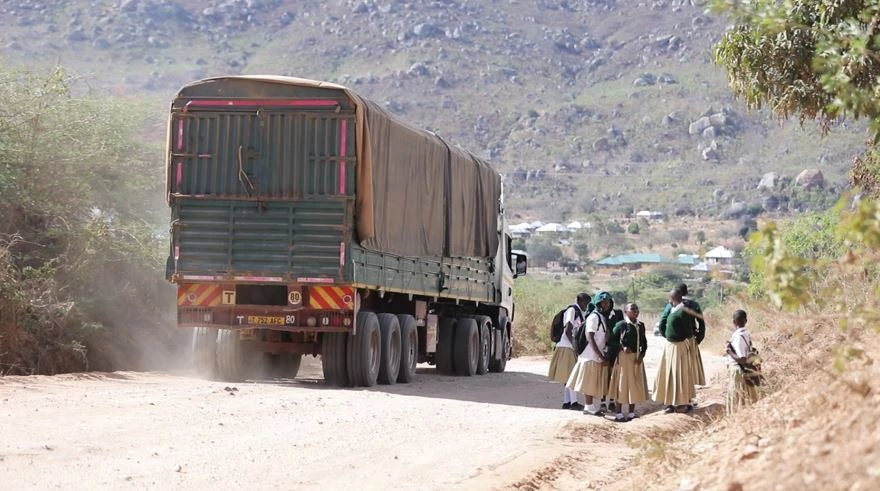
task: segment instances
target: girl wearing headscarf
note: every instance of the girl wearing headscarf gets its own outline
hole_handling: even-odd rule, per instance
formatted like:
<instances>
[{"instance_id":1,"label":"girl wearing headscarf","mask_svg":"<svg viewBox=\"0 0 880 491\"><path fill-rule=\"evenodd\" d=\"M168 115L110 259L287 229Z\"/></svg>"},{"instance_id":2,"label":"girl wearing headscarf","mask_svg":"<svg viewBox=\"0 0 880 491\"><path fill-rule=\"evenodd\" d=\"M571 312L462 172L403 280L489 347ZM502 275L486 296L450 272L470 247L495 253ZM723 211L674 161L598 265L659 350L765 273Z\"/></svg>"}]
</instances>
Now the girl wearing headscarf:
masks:
<instances>
[{"instance_id":1,"label":"girl wearing headscarf","mask_svg":"<svg viewBox=\"0 0 880 491\"><path fill-rule=\"evenodd\" d=\"M607 394L610 366L604 354L607 339L610 333L607 319L607 315L611 307L611 295L607 292L601 291L594 298L596 309L588 315L585 321L587 344L584 350L578 355L578 359L566 385L570 389L584 394L586 406L584 414L604 416L605 412L600 409L597 400L603 398Z\"/></svg>"},{"instance_id":2,"label":"girl wearing headscarf","mask_svg":"<svg viewBox=\"0 0 880 491\"><path fill-rule=\"evenodd\" d=\"M638 320L639 308L635 303L631 303L626 306L625 313L626 319L620 321L614 326L611 337L608 342L618 353L612 372L608 396L618 402L618 411L615 421L626 422L637 417L635 413L635 404L649 400L645 367L643 362L647 347L647 341L644 324ZM625 405L629 405L627 414L626 410Z\"/></svg>"},{"instance_id":3,"label":"girl wearing headscarf","mask_svg":"<svg viewBox=\"0 0 880 491\"><path fill-rule=\"evenodd\" d=\"M678 410L682 412L692 410L691 401L695 396L695 389L693 377L693 369L691 365L692 356L689 350L690 345L688 339L693 337L695 328L691 312L682 301L682 294L678 289L671 291L670 298L671 308L665 324L664 336L667 342L658 370L654 386L654 397L656 402L665 404L667 414Z\"/></svg>"}]
</instances>

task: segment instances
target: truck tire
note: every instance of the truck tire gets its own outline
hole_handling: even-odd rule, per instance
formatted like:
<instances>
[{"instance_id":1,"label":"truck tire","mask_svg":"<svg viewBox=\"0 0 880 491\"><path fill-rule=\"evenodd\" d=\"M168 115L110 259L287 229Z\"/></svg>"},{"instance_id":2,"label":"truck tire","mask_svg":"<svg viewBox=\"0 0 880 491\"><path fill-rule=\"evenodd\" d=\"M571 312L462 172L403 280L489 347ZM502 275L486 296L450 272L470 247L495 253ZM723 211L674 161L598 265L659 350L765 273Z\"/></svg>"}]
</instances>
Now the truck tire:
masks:
<instances>
[{"instance_id":1,"label":"truck tire","mask_svg":"<svg viewBox=\"0 0 880 491\"><path fill-rule=\"evenodd\" d=\"M261 362L263 357L251 351L241 342L239 330L229 329L220 329L217 336L216 357L217 372L220 379L229 382L241 382L252 376L256 370L257 364Z\"/></svg>"},{"instance_id":2,"label":"truck tire","mask_svg":"<svg viewBox=\"0 0 880 491\"><path fill-rule=\"evenodd\" d=\"M349 334L346 338L344 351L345 355L346 377L346 381L345 385L349 387L356 387L360 385L359 378L359 374L356 370L356 352L356 340L354 335ZM357 326L358 331L366 318L361 315L364 313L359 313L357 320L358 328Z\"/></svg>"},{"instance_id":3,"label":"truck tire","mask_svg":"<svg viewBox=\"0 0 880 491\"><path fill-rule=\"evenodd\" d=\"M437 370L440 374L449 375L454 374L453 366L453 355L454 341L456 329L456 319L452 318L442 318L438 330L438 340L437 349L435 355L435 363Z\"/></svg>"},{"instance_id":4,"label":"truck tire","mask_svg":"<svg viewBox=\"0 0 880 491\"><path fill-rule=\"evenodd\" d=\"M210 379L214 377L216 372L216 364L217 328L198 327L193 330L193 334L191 346L191 351L194 367L199 376Z\"/></svg>"},{"instance_id":5,"label":"truck tire","mask_svg":"<svg viewBox=\"0 0 880 491\"><path fill-rule=\"evenodd\" d=\"M480 350L480 346L479 331L477 323L473 318L463 318L458 320L455 330L455 344L453 357L456 375L467 376L473 376L476 372Z\"/></svg>"},{"instance_id":6,"label":"truck tire","mask_svg":"<svg viewBox=\"0 0 880 491\"><path fill-rule=\"evenodd\" d=\"M341 387L345 387L349 385L347 358L348 340L350 336L349 333L335 333L334 335L336 339L336 347L335 356L336 358L337 386Z\"/></svg>"},{"instance_id":7,"label":"truck tire","mask_svg":"<svg viewBox=\"0 0 880 491\"><path fill-rule=\"evenodd\" d=\"M335 386L339 385L338 357L337 352L337 348L338 340L335 333L325 333L321 335L322 340L321 357L322 370L325 383Z\"/></svg>"},{"instance_id":8,"label":"truck tire","mask_svg":"<svg viewBox=\"0 0 880 491\"><path fill-rule=\"evenodd\" d=\"M360 312L358 318L357 334L350 337L349 348L354 350L349 360L355 365L350 371L355 380L349 382L355 386L373 387L377 382L381 356L381 334L377 315L371 312Z\"/></svg>"},{"instance_id":9,"label":"truck tire","mask_svg":"<svg viewBox=\"0 0 880 491\"><path fill-rule=\"evenodd\" d=\"M500 330L500 334L502 337L502 350L500 358L499 360L492 359L489 365L490 372L502 373L505 371L508 358L510 354L510 337L506 326L502 326Z\"/></svg>"},{"instance_id":10,"label":"truck tire","mask_svg":"<svg viewBox=\"0 0 880 491\"><path fill-rule=\"evenodd\" d=\"M349 377L347 371L347 351L348 333L322 333L322 366L326 383L333 386L342 387L348 386L349 382Z\"/></svg>"},{"instance_id":11,"label":"truck tire","mask_svg":"<svg viewBox=\"0 0 880 491\"><path fill-rule=\"evenodd\" d=\"M475 319L479 327L480 347L476 373L478 375L485 375L489 370L489 365L491 357L491 340L490 336L491 330L491 319L486 316L476 316Z\"/></svg>"},{"instance_id":12,"label":"truck tire","mask_svg":"<svg viewBox=\"0 0 880 491\"><path fill-rule=\"evenodd\" d=\"M386 385L394 384L397 382L401 361L401 335L400 324L398 318L395 314L383 313L379 313L378 318L381 336L380 362L378 376L378 383Z\"/></svg>"},{"instance_id":13,"label":"truck tire","mask_svg":"<svg viewBox=\"0 0 880 491\"><path fill-rule=\"evenodd\" d=\"M416 321L412 315L404 314L406 315L398 315L401 335L401 350L400 367L397 381L401 383L408 383L413 381L415 377L419 354L418 333Z\"/></svg>"}]
</instances>

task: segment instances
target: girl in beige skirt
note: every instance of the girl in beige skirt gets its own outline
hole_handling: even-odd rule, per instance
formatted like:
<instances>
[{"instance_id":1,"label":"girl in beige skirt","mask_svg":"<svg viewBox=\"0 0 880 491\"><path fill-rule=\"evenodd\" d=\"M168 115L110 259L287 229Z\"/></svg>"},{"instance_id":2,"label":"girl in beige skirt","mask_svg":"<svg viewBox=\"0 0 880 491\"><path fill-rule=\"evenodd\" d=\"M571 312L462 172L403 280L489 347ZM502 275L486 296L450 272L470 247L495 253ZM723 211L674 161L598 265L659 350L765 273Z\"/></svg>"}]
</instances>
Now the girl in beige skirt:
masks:
<instances>
[{"instance_id":1,"label":"girl in beige skirt","mask_svg":"<svg viewBox=\"0 0 880 491\"><path fill-rule=\"evenodd\" d=\"M746 312L738 309L733 315L734 331L728 343L728 388L726 406L726 413L730 415L740 408L755 402L758 398L757 386L747 383L743 366L748 366L753 360L751 359L752 345L750 334L746 328L747 318Z\"/></svg>"},{"instance_id":2,"label":"girl in beige skirt","mask_svg":"<svg viewBox=\"0 0 880 491\"><path fill-rule=\"evenodd\" d=\"M691 364L693 371L693 380L695 385L704 386L706 385L704 369L699 344L703 339L706 333L706 325L700 304L688 296L688 289L686 284L682 283L675 288L682 292L682 302L686 309L686 313L690 309L689 314L694 317L697 324L694 338L689 339L690 344Z\"/></svg>"},{"instance_id":3,"label":"girl in beige skirt","mask_svg":"<svg viewBox=\"0 0 880 491\"><path fill-rule=\"evenodd\" d=\"M609 373L610 367L604 353L607 338L610 334L607 324L607 314L611 307L611 295L604 291L597 293L595 300L596 309L586 317L584 328L586 332L587 346L580 354L566 385L569 389L585 394L585 405L584 414L599 416L604 416L604 412L599 407L597 401L605 396L608 389Z\"/></svg>"},{"instance_id":4,"label":"girl in beige skirt","mask_svg":"<svg viewBox=\"0 0 880 491\"><path fill-rule=\"evenodd\" d=\"M571 374L576 363L577 359L573 348L569 346L561 346L557 345L555 348L548 373L548 377L555 382L566 383Z\"/></svg>"},{"instance_id":5,"label":"girl in beige skirt","mask_svg":"<svg viewBox=\"0 0 880 491\"><path fill-rule=\"evenodd\" d=\"M700 350L695 338L689 338L688 342L690 343L691 360L693 373L692 377L695 385L705 386L706 384L705 374Z\"/></svg>"},{"instance_id":6,"label":"girl in beige skirt","mask_svg":"<svg viewBox=\"0 0 880 491\"><path fill-rule=\"evenodd\" d=\"M695 396L695 389L692 378L692 371L690 364L689 342L685 341L668 341L659 366L654 386L655 387L654 400L665 405L667 412L672 412L678 407L687 406Z\"/></svg>"},{"instance_id":7,"label":"girl in beige skirt","mask_svg":"<svg viewBox=\"0 0 880 491\"><path fill-rule=\"evenodd\" d=\"M659 365L654 387L654 401L666 405L666 412L670 413L682 408L692 409L691 401L695 396L695 389L693 377L692 356L689 339L693 337L693 320L684 307L681 292L674 289L670 295L671 311L667 319L665 336L667 343L663 356Z\"/></svg>"},{"instance_id":8,"label":"girl in beige skirt","mask_svg":"<svg viewBox=\"0 0 880 491\"><path fill-rule=\"evenodd\" d=\"M649 400L645 367L643 361L647 348L647 341L644 324L638 320L639 310L637 304L631 303L626 306L625 315L627 319L616 323L609 344L618 353L616 362L612 371L608 397L614 399L618 402L618 413L614 421L625 422L637 417L635 410L635 404ZM628 412L624 411L627 404Z\"/></svg>"},{"instance_id":9,"label":"girl in beige skirt","mask_svg":"<svg viewBox=\"0 0 880 491\"><path fill-rule=\"evenodd\" d=\"M552 381L566 384L572 372L577 360L577 356L571 338L574 329L580 327L584 321L585 311L589 306L591 298L587 293L579 293L575 303L565 310L562 321L563 328L559 340L556 344L548 372L548 376ZM585 407L579 403L577 392L563 386L563 400L562 409L581 410Z\"/></svg>"},{"instance_id":10,"label":"girl in beige skirt","mask_svg":"<svg viewBox=\"0 0 880 491\"><path fill-rule=\"evenodd\" d=\"M607 391L607 387L606 383L609 378L608 374L610 368L608 364L579 358L570 376L566 386L573 391L585 394L588 400L605 397Z\"/></svg>"}]
</instances>

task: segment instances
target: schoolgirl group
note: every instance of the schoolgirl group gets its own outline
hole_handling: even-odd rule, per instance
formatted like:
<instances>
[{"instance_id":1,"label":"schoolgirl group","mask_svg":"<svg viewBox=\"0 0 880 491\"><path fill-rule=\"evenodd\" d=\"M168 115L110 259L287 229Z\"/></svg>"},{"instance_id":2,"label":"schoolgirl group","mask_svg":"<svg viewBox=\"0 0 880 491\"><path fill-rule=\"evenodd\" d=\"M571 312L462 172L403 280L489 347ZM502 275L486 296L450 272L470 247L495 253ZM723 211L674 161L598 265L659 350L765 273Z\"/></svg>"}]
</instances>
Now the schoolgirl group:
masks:
<instances>
[{"instance_id":1,"label":"schoolgirl group","mask_svg":"<svg viewBox=\"0 0 880 491\"><path fill-rule=\"evenodd\" d=\"M586 293L577 294L576 303L566 310L562 321L563 331L555 348L548 375L551 380L565 384L562 409L583 410L584 414L604 417L607 411L616 412L615 421L626 422L638 417L634 405L650 401L644 359L647 349L647 339L644 325L639 319L639 307L634 303L627 304L623 310L615 309L610 293L601 290L593 299ZM666 413L694 411L696 386L706 384L699 344L704 340L706 326L699 304L687 296L687 286L681 283L672 291L657 328L667 343L658 367L654 385L654 401L664 405ZM745 328L747 317L745 311L737 310L733 317L734 331L728 344L729 384L727 405L728 413L756 399L756 388L745 382L741 368L748 358L751 347L750 335ZM580 405L578 394L584 394L585 405ZM585 333L585 341L578 341L581 332ZM577 354L581 344L584 348Z\"/></svg>"}]
</instances>

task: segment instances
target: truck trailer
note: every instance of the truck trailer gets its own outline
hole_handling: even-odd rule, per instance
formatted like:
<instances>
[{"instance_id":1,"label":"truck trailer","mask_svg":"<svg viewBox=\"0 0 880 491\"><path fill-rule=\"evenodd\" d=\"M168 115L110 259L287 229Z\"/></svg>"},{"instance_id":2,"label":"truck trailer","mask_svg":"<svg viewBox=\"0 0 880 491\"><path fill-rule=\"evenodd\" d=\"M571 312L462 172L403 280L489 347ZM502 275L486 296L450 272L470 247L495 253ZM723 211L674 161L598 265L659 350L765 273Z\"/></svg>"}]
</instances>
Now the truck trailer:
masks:
<instances>
[{"instance_id":1,"label":"truck trailer","mask_svg":"<svg viewBox=\"0 0 880 491\"><path fill-rule=\"evenodd\" d=\"M165 277L177 287L178 326L193 329L192 350L196 366L207 376L235 382L263 375L294 378L304 355L320 356L326 382L339 386L369 386L413 381L417 363L431 363L442 373L468 376L504 371L511 352L515 308L513 279L526 273L526 254L512 251L504 213L501 176L484 161L431 133L408 125L346 87L326 82L279 76L229 76L201 80L182 87L171 104L167 144L167 197L171 218L170 248Z\"/></svg>"}]
</instances>

